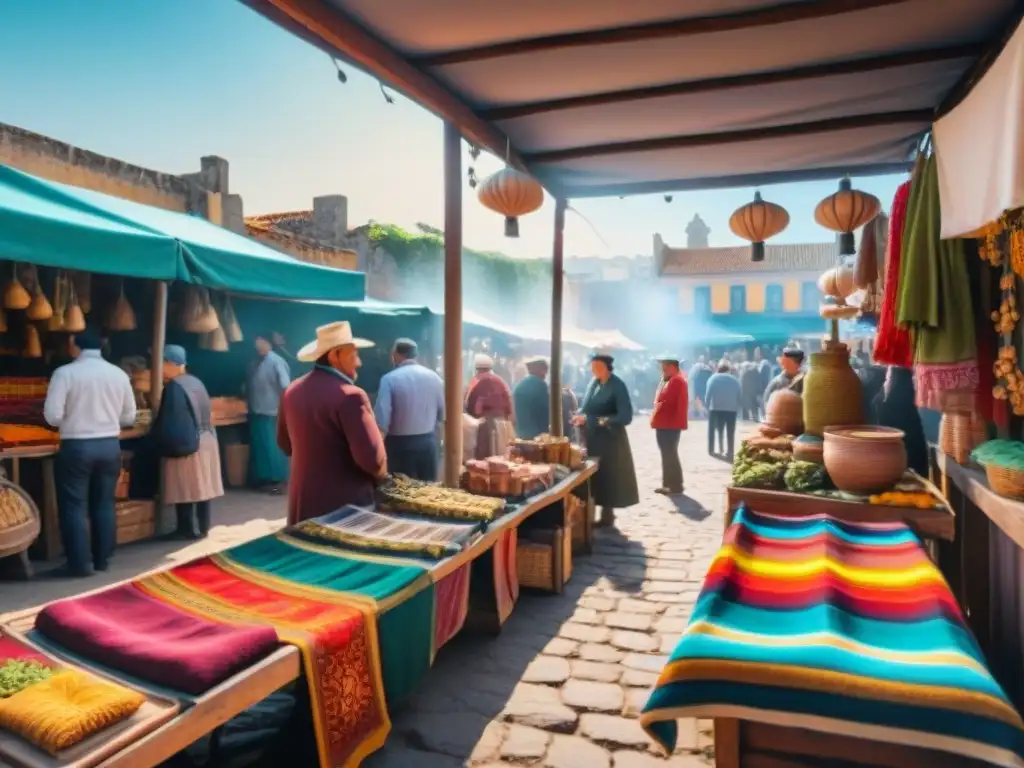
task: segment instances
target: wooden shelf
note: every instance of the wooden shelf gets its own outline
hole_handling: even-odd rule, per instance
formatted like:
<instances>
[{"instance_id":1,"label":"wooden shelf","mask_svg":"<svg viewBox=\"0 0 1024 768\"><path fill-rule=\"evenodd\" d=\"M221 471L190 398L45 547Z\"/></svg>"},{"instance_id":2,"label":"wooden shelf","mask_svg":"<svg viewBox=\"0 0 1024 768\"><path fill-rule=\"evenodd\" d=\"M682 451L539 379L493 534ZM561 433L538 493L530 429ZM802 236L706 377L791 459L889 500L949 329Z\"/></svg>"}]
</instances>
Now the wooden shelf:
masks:
<instances>
[{"instance_id":1,"label":"wooden shelf","mask_svg":"<svg viewBox=\"0 0 1024 768\"><path fill-rule=\"evenodd\" d=\"M995 493L989 485L985 473L978 469L963 466L936 448L935 453L936 463L942 474L957 486L967 499L979 509L1019 547L1024 548L1024 502L1012 500Z\"/></svg>"}]
</instances>

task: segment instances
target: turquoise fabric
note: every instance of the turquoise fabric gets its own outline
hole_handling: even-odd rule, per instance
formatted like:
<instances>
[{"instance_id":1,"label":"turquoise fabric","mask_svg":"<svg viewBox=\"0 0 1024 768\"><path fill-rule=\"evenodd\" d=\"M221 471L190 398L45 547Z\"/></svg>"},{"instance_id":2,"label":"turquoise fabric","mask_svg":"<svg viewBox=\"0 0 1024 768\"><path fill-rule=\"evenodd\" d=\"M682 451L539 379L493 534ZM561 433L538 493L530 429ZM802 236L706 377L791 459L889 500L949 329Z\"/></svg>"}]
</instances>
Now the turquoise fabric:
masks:
<instances>
[{"instance_id":1,"label":"turquoise fabric","mask_svg":"<svg viewBox=\"0 0 1024 768\"><path fill-rule=\"evenodd\" d=\"M334 269L302 262L197 216L177 213L88 190L41 179L0 165L0 250L4 257L47 265L157 279L182 280L216 289L273 298L359 301L365 297L365 276L361 273Z\"/></svg>"},{"instance_id":2,"label":"turquoise fabric","mask_svg":"<svg viewBox=\"0 0 1024 768\"><path fill-rule=\"evenodd\" d=\"M427 571L426 566L373 562L346 557L340 554L321 554L291 545L270 534L222 552L224 556L237 563L289 581L336 591L356 593L379 601L389 597L406 587Z\"/></svg>"},{"instance_id":3,"label":"turquoise fabric","mask_svg":"<svg viewBox=\"0 0 1024 768\"><path fill-rule=\"evenodd\" d=\"M389 711L394 712L394 708L403 702L419 685L431 667L434 625L435 589L433 584L379 616L378 633L384 691Z\"/></svg>"},{"instance_id":4,"label":"turquoise fabric","mask_svg":"<svg viewBox=\"0 0 1024 768\"><path fill-rule=\"evenodd\" d=\"M59 268L86 269L93 272L163 280L186 279L188 275L181 247L174 238L139 226L115 216L72 193L73 188L44 181L0 164L0 254L3 258Z\"/></svg>"}]
</instances>

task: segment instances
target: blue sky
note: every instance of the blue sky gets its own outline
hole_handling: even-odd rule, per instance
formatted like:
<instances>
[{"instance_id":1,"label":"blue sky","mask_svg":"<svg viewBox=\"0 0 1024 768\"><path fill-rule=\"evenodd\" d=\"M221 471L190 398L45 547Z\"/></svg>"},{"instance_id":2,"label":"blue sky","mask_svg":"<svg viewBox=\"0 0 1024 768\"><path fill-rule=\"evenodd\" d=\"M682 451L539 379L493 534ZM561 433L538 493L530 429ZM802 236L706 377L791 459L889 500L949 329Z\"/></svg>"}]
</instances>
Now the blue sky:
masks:
<instances>
[{"instance_id":1,"label":"blue sky","mask_svg":"<svg viewBox=\"0 0 1024 768\"><path fill-rule=\"evenodd\" d=\"M442 131L439 119L401 96L388 106L376 81L347 66L348 84L339 84L329 58L232 0L4 0L0 40L0 120L91 150L162 171L179 173L197 170L201 155L216 154L229 159L232 191L243 195L246 214L309 208L315 195L341 193L349 197L350 227L373 219L411 226L417 221L442 226ZM650 254L655 231L671 245L685 245L685 225L698 212L710 226L712 246L742 243L727 230L730 212L751 199L753 189L679 193L669 205L660 195L575 201L573 205L590 223L570 212L565 245L572 255ZM464 243L523 257L550 256L553 203L521 221L521 239L504 239L501 218L482 208L469 188L465 190ZM775 242L815 242L834 237L813 222L813 207L836 188L835 182L763 187L763 196L788 208L792 224ZM855 186L878 195L887 209L901 177L856 179ZM501 165L491 157L477 164L481 177Z\"/></svg>"}]
</instances>

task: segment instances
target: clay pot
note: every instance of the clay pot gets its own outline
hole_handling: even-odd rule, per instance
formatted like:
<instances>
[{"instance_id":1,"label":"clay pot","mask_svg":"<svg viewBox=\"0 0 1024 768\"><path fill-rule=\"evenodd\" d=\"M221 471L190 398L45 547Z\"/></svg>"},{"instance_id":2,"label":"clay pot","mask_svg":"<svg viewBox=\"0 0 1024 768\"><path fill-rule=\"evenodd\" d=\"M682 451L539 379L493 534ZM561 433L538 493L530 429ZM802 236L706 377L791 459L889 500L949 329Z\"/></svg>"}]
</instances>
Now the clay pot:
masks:
<instances>
[{"instance_id":1,"label":"clay pot","mask_svg":"<svg viewBox=\"0 0 1024 768\"><path fill-rule=\"evenodd\" d=\"M892 428L864 425L825 429L824 434L824 465L832 481L839 490L856 494L869 494L889 490L902 478L907 468L907 456L903 438L905 432Z\"/></svg>"},{"instance_id":2,"label":"clay pot","mask_svg":"<svg viewBox=\"0 0 1024 768\"><path fill-rule=\"evenodd\" d=\"M863 423L862 384L855 371L849 365L849 347L841 345L818 353L811 354L809 370L804 380L803 391L803 417L804 431L810 434L821 436L826 427L834 427L858 425Z\"/></svg>"},{"instance_id":3,"label":"clay pot","mask_svg":"<svg viewBox=\"0 0 1024 768\"><path fill-rule=\"evenodd\" d=\"M822 439L814 436L805 434L800 436L793 443L793 458L796 460L813 462L819 464L824 464L823 453L824 448Z\"/></svg>"},{"instance_id":4,"label":"clay pot","mask_svg":"<svg viewBox=\"0 0 1024 768\"><path fill-rule=\"evenodd\" d=\"M804 430L803 417L803 401L801 395L792 390L784 389L772 394L765 407L765 422L779 431L783 434L798 435Z\"/></svg>"}]
</instances>

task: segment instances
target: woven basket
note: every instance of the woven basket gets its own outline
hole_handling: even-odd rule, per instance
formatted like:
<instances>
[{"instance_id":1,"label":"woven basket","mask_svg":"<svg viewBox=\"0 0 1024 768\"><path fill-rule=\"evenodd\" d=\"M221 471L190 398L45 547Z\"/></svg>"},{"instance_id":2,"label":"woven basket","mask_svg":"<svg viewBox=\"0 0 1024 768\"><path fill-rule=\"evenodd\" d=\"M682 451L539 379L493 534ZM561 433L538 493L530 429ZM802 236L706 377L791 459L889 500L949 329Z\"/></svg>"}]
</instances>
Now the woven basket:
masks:
<instances>
[{"instance_id":1,"label":"woven basket","mask_svg":"<svg viewBox=\"0 0 1024 768\"><path fill-rule=\"evenodd\" d=\"M7 490L19 496L24 506L25 516L10 520L8 525L0 529L0 558L20 553L29 547L39 534L41 526L39 510L30 496L19 486L9 481L0 479L0 489Z\"/></svg>"},{"instance_id":2,"label":"woven basket","mask_svg":"<svg viewBox=\"0 0 1024 768\"><path fill-rule=\"evenodd\" d=\"M957 412L943 413L940 423L939 438L939 447L941 451L959 464L966 465L970 463L970 454L975 448L986 440L986 428L984 422L972 413Z\"/></svg>"},{"instance_id":3,"label":"woven basket","mask_svg":"<svg viewBox=\"0 0 1024 768\"><path fill-rule=\"evenodd\" d=\"M1024 500L1024 471L986 464L985 468L988 481L991 488L994 492L1006 498Z\"/></svg>"},{"instance_id":4,"label":"woven basket","mask_svg":"<svg viewBox=\"0 0 1024 768\"><path fill-rule=\"evenodd\" d=\"M531 541L520 539L517 546L517 561L518 579L520 586L550 591L556 591L556 552L561 554L562 582L568 581L571 574L572 562L572 537L565 535L564 529L558 528L545 534L550 537L550 543Z\"/></svg>"},{"instance_id":5,"label":"woven basket","mask_svg":"<svg viewBox=\"0 0 1024 768\"><path fill-rule=\"evenodd\" d=\"M860 380L849 364L849 350L844 346L810 355L810 369L804 380L803 395L803 420L805 433L821 436L827 427L839 427L863 424L862 386Z\"/></svg>"},{"instance_id":6,"label":"woven basket","mask_svg":"<svg viewBox=\"0 0 1024 768\"><path fill-rule=\"evenodd\" d=\"M571 543L574 550L579 549L584 543L585 538L584 517L586 506L585 502L570 493L565 499L565 503L567 508L567 517L569 526L571 533Z\"/></svg>"}]
</instances>

